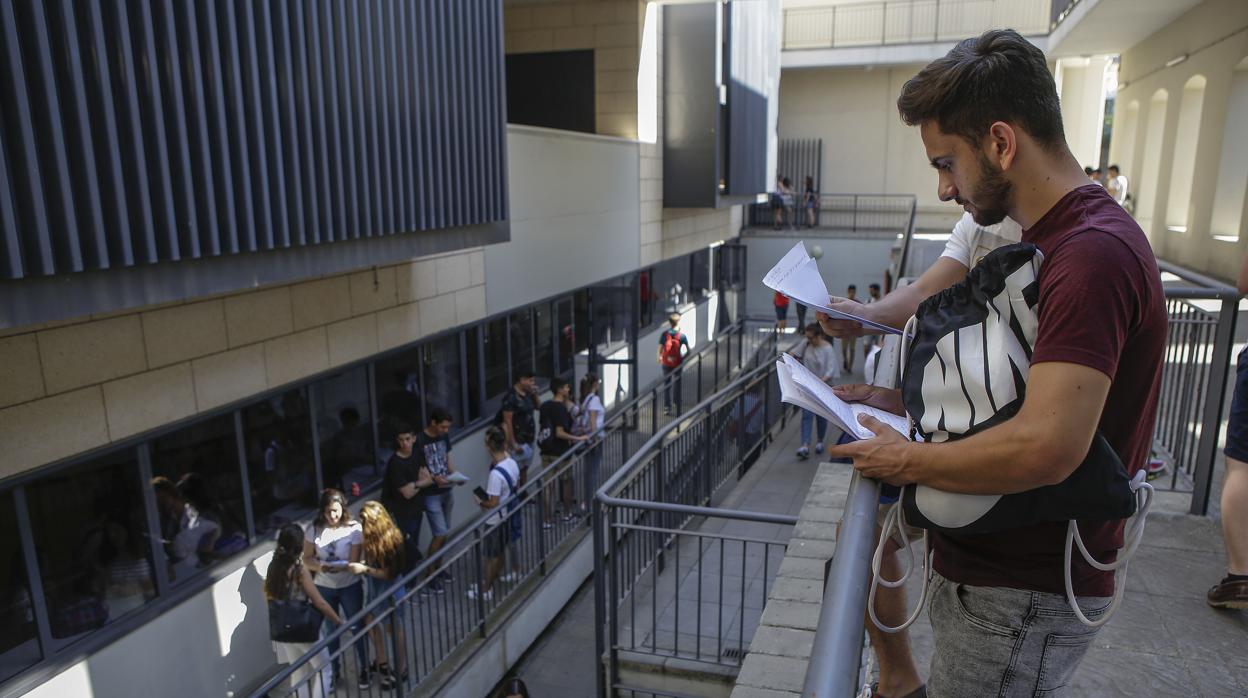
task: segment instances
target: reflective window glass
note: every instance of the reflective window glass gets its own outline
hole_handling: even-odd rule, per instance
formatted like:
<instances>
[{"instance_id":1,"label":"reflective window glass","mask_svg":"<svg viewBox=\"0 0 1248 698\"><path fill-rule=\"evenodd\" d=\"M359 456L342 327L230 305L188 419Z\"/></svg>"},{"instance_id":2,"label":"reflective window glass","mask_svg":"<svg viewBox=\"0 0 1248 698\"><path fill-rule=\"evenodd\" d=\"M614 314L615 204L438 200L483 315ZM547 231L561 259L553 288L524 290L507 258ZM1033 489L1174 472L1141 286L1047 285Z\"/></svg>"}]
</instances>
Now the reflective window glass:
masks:
<instances>
[{"instance_id":1,"label":"reflective window glass","mask_svg":"<svg viewBox=\"0 0 1248 698\"><path fill-rule=\"evenodd\" d=\"M537 304L533 309L535 356L535 372L546 381L555 376L554 355L554 327L550 303Z\"/></svg>"},{"instance_id":2,"label":"reflective window glass","mask_svg":"<svg viewBox=\"0 0 1248 698\"><path fill-rule=\"evenodd\" d=\"M423 376L426 388L427 413L432 411L432 407L441 407L451 415L453 428L457 430L463 427L462 392L461 357L458 333L430 341L422 345Z\"/></svg>"},{"instance_id":3,"label":"reflective window glass","mask_svg":"<svg viewBox=\"0 0 1248 698\"><path fill-rule=\"evenodd\" d=\"M314 387L314 400L324 486L339 489L351 497L357 496L353 492L366 490L380 479L381 469L390 452L375 454L367 368L359 367L319 381Z\"/></svg>"},{"instance_id":4,"label":"reflective window glass","mask_svg":"<svg viewBox=\"0 0 1248 698\"><path fill-rule=\"evenodd\" d=\"M248 545L238 453L233 416L226 414L194 424L152 441L151 448L152 470L164 545L171 581L176 584L184 582L195 573L245 549Z\"/></svg>"},{"instance_id":5,"label":"reflective window glass","mask_svg":"<svg viewBox=\"0 0 1248 698\"><path fill-rule=\"evenodd\" d=\"M465 352L467 360L467 368L466 372L467 388L466 421L471 422L483 416L482 405L482 385L480 353L479 355L481 336L480 326L473 326L464 331L464 340Z\"/></svg>"},{"instance_id":6,"label":"reflective window glass","mask_svg":"<svg viewBox=\"0 0 1248 698\"><path fill-rule=\"evenodd\" d=\"M258 539L268 539L281 525L299 519L316 508L317 488L309 401L306 388L299 388L265 399L241 409L247 468L256 533Z\"/></svg>"},{"instance_id":7,"label":"reflective window glass","mask_svg":"<svg viewBox=\"0 0 1248 698\"><path fill-rule=\"evenodd\" d=\"M55 472L26 487L29 513L52 638L71 641L127 615L155 597L155 578L140 475L135 450L129 449Z\"/></svg>"},{"instance_id":8,"label":"reflective window glass","mask_svg":"<svg viewBox=\"0 0 1248 698\"><path fill-rule=\"evenodd\" d=\"M565 377L573 371L576 348L576 329L574 324L573 299L569 297L557 301L555 305L556 311L558 361L556 369L560 376Z\"/></svg>"},{"instance_id":9,"label":"reflective window glass","mask_svg":"<svg viewBox=\"0 0 1248 698\"><path fill-rule=\"evenodd\" d=\"M483 337L486 396L491 401L495 401L502 396L510 386L510 370L508 354L507 325L505 318L499 318L486 323Z\"/></svg>"},{"instance_id":10,"label":"reflective window glass","mask_svg":"<svg viewBox=\"0 0 1248 698\"><path fill-rule=\"evenodd\" d=\"M380 360L376 364L375 378L377 387L379 419L379 443L384 448L390 448L401 424L417 430L423 422L422 401L425 395L424 382L421 372L421 353L419 348L413 348Z\"/></svg>"},{"instance_id":11,"label":"reflective window glass","mask_svg":"<svg viewBox=\"0 0 1248 698\"><path fill-rule=\"evenodd\" d=\"M573 327L575 339L575 350L579 352L588 349L590 341L589 292L585 290L581 290L574 295L573 304Z\"/></svg>"},{"instance_id":12,"label":"reflective window glass","mask_svg":"<svg viewBox=\"0 0 1248 698\"><path fill-rule=\"evenodd\" d=\"M18 531L12 492L0 493L0 530L6 532L0 538L0 560L8 563L0 577L0 627L5 629L0 635L0 681L4 681L40 660L41 655L26 564Z\"/></svg>"},{"instance_id":13,"label":"reflective window glass","mask_svg":"<svg viewBox=\"0 0 1248 698\"><path fill-rule=\"evenodd\" d=\"M511 314L508 325L509 326L511 369L513 373L526 370L535 370L532 337L532 312L527 308Z\"/></svg>"}]
</instances>

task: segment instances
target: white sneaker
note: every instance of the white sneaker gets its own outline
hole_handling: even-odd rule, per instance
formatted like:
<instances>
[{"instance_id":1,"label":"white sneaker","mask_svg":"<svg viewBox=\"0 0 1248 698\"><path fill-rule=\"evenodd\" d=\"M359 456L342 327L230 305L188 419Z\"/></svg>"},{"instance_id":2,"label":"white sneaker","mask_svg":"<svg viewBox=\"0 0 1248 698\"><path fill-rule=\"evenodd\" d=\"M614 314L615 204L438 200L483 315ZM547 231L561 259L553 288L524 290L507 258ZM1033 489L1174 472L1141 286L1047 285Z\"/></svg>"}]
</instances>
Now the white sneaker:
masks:
<instances>
[{"instance_id":1,"label":"white sneaker","mask_svg":"<svg viewBox=\"0 0 1248 698\"><path fill-rule=\"evenodd\" d=\"M519 580L521 576L519 572L510 572L505 574L500 577L500 580L507 583L513 582Z\"/></svg>"},{"instance_id":2,"label":"white sneaker","mask_svg":"<svg viewBox=\"0 0 1248 698\"><path fill-rule=\"evenodd\" d=\"M469 599L477 599L479 595L485 600L488 601L492 599L493 595L493 590L487 591L482 594L475 587L467 590L466 594Z\"/></svg>"},{"instance_id":3,"label":"white sneaker","mask_svg":"<svg viewBox=\"0 0 1248 698\"><path fill-rule=\"evenodd\" d=\"M818 442L816 445L814 450L816 454L822 454L825 448L823 442Z\"/></svg>"},{"instance_id":4,"label":"white sneaker","mask_svg":"<svg viewBox=\"0 0 1248 698\"><path fill-rule=\"evenodd\" d=\"M809 451L806 446L802 446L797 450L796 454L797 458L804 460L809 456Z\"/></svg>"}]
</instances>

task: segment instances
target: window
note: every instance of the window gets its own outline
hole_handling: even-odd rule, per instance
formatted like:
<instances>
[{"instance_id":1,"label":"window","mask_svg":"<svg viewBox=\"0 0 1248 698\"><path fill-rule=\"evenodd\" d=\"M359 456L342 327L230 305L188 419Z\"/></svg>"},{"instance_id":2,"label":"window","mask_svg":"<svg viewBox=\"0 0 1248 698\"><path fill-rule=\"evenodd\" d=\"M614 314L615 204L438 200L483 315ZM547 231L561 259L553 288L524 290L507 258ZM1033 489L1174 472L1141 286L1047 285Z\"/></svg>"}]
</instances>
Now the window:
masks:
<instances>
[{"instance_id":1,"label":"window","mask_svg":"<svg viewBox=\"0 0 1248 698\"><path fill-rule=\"evenodd\" d=\"M509 329L511 367L513 372L528 370L534 370L534 363L532 329L532 313L529 307L512 313L508 321Z\"/></svg>"},{"instance_id":2,"label":"window","mask_svg":"<svg viewBox=\"0 0 1248 698\"><path fill-rule=\"evenodd\" d=\"M556 323L558 330L558 359L556 369L559 376L567 378L573 371L576 351L577 328L575 327L573 298L567 297L555 302L556 316Z\"/></svg>"},{"instance_id":3,"label":"window","mask_svg":"<svg viewBox=\"0 0 1248 698\"><path fill-rule=\"evenodd\" d=\"M591 327L589 319L589 291L582 290L573 295L573 328L575 340L574 348L576 352L585 351L590 345L590 333Z\"/></svg>"},{"instance_id":4,"label":"window","mask_svg":"<svg viewBox=\"0 0 1248 698\"><path fill-rule=\"evenodd\" d=\"M155 577L136 451L128 449L74 467L63 469L26 488L31 525L52 638L68 642L110 623L139 608L155 596Z\"/></svg>"},{"instance_id":5,"label":"window","mask_svg":"<svg viewBox=\"0 0 1248 698\"><path fill-rule=\"evenodd\" d=\"M1199 138L1206 80L1203 76L1196 75L1186 82L1181 99L1169 195L1165 221L1168 230L1183 233L1188 231L1188 219Z\"/></svg>"},{"instance_id":6,"label":"window","mask_svg":"<svg viewBox=\"0 0 1248 698\"><path fill-rule=\"evenodd\" d=\"M534 324L536 373L546 379L553 378L556 374L554 363L554 327L550 303L541 303L534 307L533 312Z\"/></svg>"},{"instance_id":7,"label":"window","mask_svg":"<svg viewBox=\"0 0 1248 698\"><path fill-rule=\"evenodd\" d=\"M481 329L479 325L468 328L464 333L464 343L467 361L466 382L467 386L466 421L471 422L483 416L482 407L483 390L480 354Z\"/></svg>"},{"instance_id":8,"label":"window","mask_svg":"<svg viewBox=\"0 0 1248 698\"><path fill-rule=\"evenodd\" d=\"M3 573L0 577L0 627L5 629L0 635L0 681L4 681L40 660L41 654L34 617L33 597L30 591L26 564L18 531L17 521L12 492L0 493L0 529L6 533L0 540L0 559L7 563Z\"/></svg>"},{"instance_id":9,"label":"window","mask_svg":"<svg viewBox=\"0 0 1248 698\"><path fill-rule=\"evenodd\" d=\"M421 371L421 354L419 348L414 348L378 361L376 365L375 378L378 397L379 425L378 433L380 445L383 450L392 449L399 425L403 425L417 430L424 424L423 401L425 393L424 381ZM325 486L331 486L327 477Z\"/></svg>"},{"instance_id":10,"label":"window","mask_svg":"<svg viewBox=\"0 0 1248 698\"><path fill-rule=\"evenodd\" d=\"M393 450L393 441L383 445L382 454L375 454L367 370L365 367L359 367L323 380L314 387L314 401L324 486L339 489L350 496L356 484L363 490L379 480L380 466Z\"/></svg>"},{"instance_id":11,"label":"window","mask_svg":"<svg viewBox=\"0 0 1248 698\"><path fill-rule=\"evenodd\" d=\"M696 302L701 300L709 294L711 290L711 248L704 248L692 254L690 261L690 299Z\"/></svg>"},{"instance_id":12,"label":"window","mask_svg":"<svg viewBox=\"0 0 1248 698\"><path fill-rule=\"evenodd\" d=\"M197 572L248 548L241 478L233 416L227 414L194 424L154 440L151 445L152 474L164 485L153 484L156 494L167 566L174 584L183 583Z\"/></svg>"},{"instance_id":13,"label":"window","mask_svg":"<svg viewBox=\"0 0 1248 698\"><path fill-rule=\"evenodd\" d=\"M485 367L485 383L487 399L494 401L502 396L510 386L510 370L508 350L506 318L498 318L487 322L484 326L483 344Z\"/></svg>"},{"instance_id":14,"label":"window","mask_svg":"<svg viewBox=\"0 0 1248 698\"><path fill-rule=\"evenodd\" d=\"M426 414L430 414L434 407L441 407L451 415L453 428L456 432L463 428L465 422L462 409L463 395L462 365L460 350L460 334L454 334L424 344L421 348L424 381L426 388Z\"/></svg>"},{"instance_id":15,"label":"window","mask_svg":"<svg viewBox=\"0 0 1248 698\"><path fill-rule=\"evenodd\" d=\"M661 323L668 312L675 309L689 301L690 275L690 264L688 256L666 260L655 267L652 282L652 296L654 300L656 317L651 318L653 323Z\"/></svg>"},{"instance_id":16,"label":"window","mask_svg":"<svg viewBox=\"0 0 1248 698\"><path fill-rule=\"evenodd\" d=\"M266 539L281 526L297 519L315 509L318 498L309 402L307 388L297 388L242 408L241 413L245 454L255 527L256 538Z\"/></svg>"}]
</instances>

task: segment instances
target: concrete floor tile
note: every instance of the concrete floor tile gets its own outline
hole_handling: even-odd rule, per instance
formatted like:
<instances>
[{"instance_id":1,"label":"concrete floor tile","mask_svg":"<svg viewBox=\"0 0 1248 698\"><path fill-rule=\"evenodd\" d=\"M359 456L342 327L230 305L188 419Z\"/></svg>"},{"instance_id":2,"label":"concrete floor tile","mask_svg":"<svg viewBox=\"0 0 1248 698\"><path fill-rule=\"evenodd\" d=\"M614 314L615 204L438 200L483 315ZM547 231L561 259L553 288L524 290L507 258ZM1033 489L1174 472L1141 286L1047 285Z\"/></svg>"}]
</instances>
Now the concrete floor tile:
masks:
<instances>
[{"instance_id":1,"label":"concrete floor tile","mask_svg":"<svg viewBox=\"0 0 1248 698\"><path fill-rule=\"evenodd\" d=\"M1184 663L1173 658L1145 653L1093 647L1086 654L1070 685L1070 694L1074 696L1121 696L1135 698L1141 696L1191 696L1194 682Z\"/></svg>"}]
</instances>

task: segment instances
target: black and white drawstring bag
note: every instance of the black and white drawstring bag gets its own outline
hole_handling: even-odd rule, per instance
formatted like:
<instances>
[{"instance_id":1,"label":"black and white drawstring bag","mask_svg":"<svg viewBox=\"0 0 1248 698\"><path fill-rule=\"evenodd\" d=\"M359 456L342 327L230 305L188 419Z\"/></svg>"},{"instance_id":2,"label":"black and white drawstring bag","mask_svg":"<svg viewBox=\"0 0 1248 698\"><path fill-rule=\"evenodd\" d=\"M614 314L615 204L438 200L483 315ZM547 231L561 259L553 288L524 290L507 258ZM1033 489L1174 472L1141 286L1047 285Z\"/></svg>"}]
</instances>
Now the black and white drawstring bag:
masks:
<instances>
[{"instance_id":1,"label":"black and white drawstring bag","mask_svg":"<svg viewBox=\"0 0 1248 698\"><path fill-rule=\"evenodd\" d=\"M936 443L963 439L1015 416L1023 403L1038 323L1039 286L1037 279L1044 256L1033 244L1022 243L1000 247L984 257L961 282L923 301L903 333L901 391L914 439ZM1104 437L1098 432L1083 463L1063 482L1009 495L974 495L950 493L919 485L908 485L886 515L872 563L873 579L867 604L873 622L884 632L900 632L917 618L921 605L903 625L894 628L883 625L874 614L876 586L897 587L905 583L913 568L913 552L899 581L884 580L879 574L884 547L894 527L908 548L906 524L924 529L924 600L932 571L927 531L961 534L989 533L1045 522L1068 522L1064 577L1068 601L1077 617L1092 628L1104 624L1119 604L1125 584L1118 583L1106 614L1096 622L1088 620L1076 603L1071 578L1072 548L1077 547L1087 563L1100 571L1124 570L1141 539L1152 490L1140 473L1130 479L1122 462ZM1138 513L1124 535L1123 553L1114 563L1102 564L1089 554L1078 532L1077 521L1107 521L1129 518Z\"/></svg>"}]
</instances>

